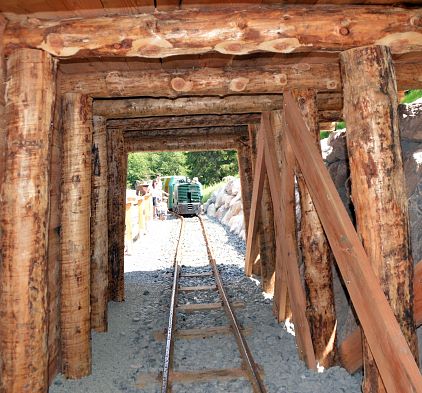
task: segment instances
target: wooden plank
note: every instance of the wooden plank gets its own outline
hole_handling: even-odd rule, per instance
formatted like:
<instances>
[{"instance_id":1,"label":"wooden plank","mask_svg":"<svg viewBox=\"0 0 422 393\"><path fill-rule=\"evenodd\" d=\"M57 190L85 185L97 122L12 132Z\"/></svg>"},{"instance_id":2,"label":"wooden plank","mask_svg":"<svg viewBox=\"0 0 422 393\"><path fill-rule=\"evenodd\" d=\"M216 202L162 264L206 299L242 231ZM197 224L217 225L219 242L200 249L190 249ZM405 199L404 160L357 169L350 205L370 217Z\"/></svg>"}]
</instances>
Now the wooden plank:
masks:
<instances>
[{"instance_id":1,"label":"wooden plank","mask_svg":"<svg viewBox=\"0 0 422 393\"><path fill-rule=\"evenodd\" d=\"M256 256L253 251L257 249L257 241L258 218L263 189L266 170L264 158L264 142L262 132L261 130L258 134L257 147L257 155L254 172L253 187L249 222L248 225L248 231L246 244L245 273L249 277L252 273L252 269Z\"/></svg>"},{"instance_id":2,"label":"wooden plank","mask_svg":"<svg viewBox=\"0 0 422 393\"><path fill-rule=\"evenodd\" d=\"M350 335L345 338L339 347L339 352L341 364L345 368L351 373L353 373L362 368L363 362L361 331L361 329L357 327ZM420 327L422 324L422 260L415 265L414 274L414 280L413 284L414 288L414 318L416 327Z\"/></svg>"},{"instance_id":3,"label":"wooden plank","mask_svg":"<svg viewBox=\"0 0 422 393\"><path fill-rule=\"evenodd\" d=\"M189 312L194 312L207 311L220 309L224 308L221 302L216 302L215 303L211 303L189 304L182 304L177 306L177 310L180 312L191 313ZM242 301L236 301L231 304L233 308L244 308L246 304Z\"/></svg>"},{"instance_id":4,"label":"wooden plank","mask_svg":"<svg viewBox=\"0 0 422 393\"><path fill-rule=\"evenodd\" d=\"M342 51L353 47L377 44L389 46L394 53L418 52L422 48L420 28L421 21L419 10L394 7L357 6L352 7L338 6L313 7L311 12L308 6L289 7L290 6L255 6L229 10L225 8L218 9L174 11L132 16L122 16L76 19L49 20L13 21L7 26L4 39L7 56L17 48L37 48L59 57L137 57L160 58L178 55L200 54L214 51L224 54L242 55L260 51L279 53L327 51ZM335 26L335 29L325 29L320 26ZM93 35L94 30L102 33ZM239 20L248 22L239 24Z\"/></svg>"},{"instance_id":5,"label":"wooden plank","mask_svg":"<svg viewBox=\"0 0 422 393\"><path fill-rule=\"evenodd\" d=\"M213 286L199 286L181 287L179 288L179 292L187 292L204 291L213 291L217 290L217 288L214 284Z\"/></svg>"},{"instance_id":6,"label":"wooden plank","mask_svg":"<svg viewBox=\"0 0 422 393\"><path fill-rule=\"evenodd\" d=\"M274 129L271 123L270 114L267 112L262 115L262 130L265 137L265 158L274 209L274 218L277 228L277 236L280 241L278 245L282 251L283 260L287 273L287 281L291 307L295 328L295 335L300 355L310 369L316 369L316 362L309 325L305 314L306 306L305 295L300 276L297 253L294 178L294 158L293 153L284 134L286 130L280 129ZM275 146L277 142L276 133L280 133L283 150L283 165L279 166L277 159L277 154Z\"/></svg>"},{"instance_id":7,"label":"wooden plank","mask_svg":"<svg viewBox=\"0 0 422 393\"><path fill-rule=\"evenodd\" d=\"M197 273L181 273L181 278L187 278L206 277L213 276L213 272L211 271L207 272Z\"/></svg>"},{"instance_id":8,"label":"wooden plank","mask_svg":"<svg viewBox=\"0 0 422 393\"><path fill-rule=\"evenodd\" d=\"M285 112L288 138L301 169L334 254L342 276L362 326L381 375L388 392L422 392L422 379L417 365L388 303L379 285L366 254L321 157L315 145L299 110L291 94L287 93L284 98L286 108Z\"/></svg>"},{"instance_id":9,"label":"wooden plank","mask_svg":"<svg viewBox=\"0 0 422 393\"><path fill-rule=\"evenodd\" d=\"M192 339L207 338L212 337L216 335L232 335L233 333L230 326L228 325L226 326L221 326L205 328L183 329L178 329L175 333L175 337L181 339ZM166 337L165 332L161 331L157 331L153 334L155 340L160 341L164 341ZM252 328L248 327L241 329L243 335L250 335L252 332Z\"/></svg>"}]
</instances>

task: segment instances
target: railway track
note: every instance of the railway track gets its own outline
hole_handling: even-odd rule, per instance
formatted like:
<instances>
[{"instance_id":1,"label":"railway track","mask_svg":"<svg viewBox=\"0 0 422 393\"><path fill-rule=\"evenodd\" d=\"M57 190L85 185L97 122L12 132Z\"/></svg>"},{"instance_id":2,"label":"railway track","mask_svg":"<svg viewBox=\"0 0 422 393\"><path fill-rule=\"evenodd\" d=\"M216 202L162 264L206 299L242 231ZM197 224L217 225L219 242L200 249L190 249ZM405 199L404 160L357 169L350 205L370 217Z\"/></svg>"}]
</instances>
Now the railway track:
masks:
<instances>
[{"instance_id":1,"label":"railway track","mask_svg":"<svg viewBox=\"0 0 422 393\"><path fill-rule=\"evenodd\" d=\"M204 224L201 218L197 216L204 239L210 268L210 272L191 274L182 272L183 256L181 252L184 240L185 219L181 216L175 215L181 220L180 231L174 259L174 272L169 316L165 339L166 345L162 374L161 393L172 393L172 384L179 382L185 383L219 379L227 379L248 378L254 393L265 393L266 390L261 377L259 368L253 358L243 334L244 330L239 324L234 311L236 304L229 301L208 240ZM202 338L211 337L218 334L232 334L236 340L237 346L242 362L240 368L202 369L195 371L178 371L173 368L174 343L176 338ZM204 328L177 330L176 325L178 311L189 312L214 310L223 308L229 322L229 326L217 326L209 328ZM219 296L219 302L179 305L178 299L181 293L188 292L205 291L216 290ZM214 279L215 285L201 285L185 287L180 286L180 277L186 277L200 281L204 277Z\"/></svg>"}]
</instances>

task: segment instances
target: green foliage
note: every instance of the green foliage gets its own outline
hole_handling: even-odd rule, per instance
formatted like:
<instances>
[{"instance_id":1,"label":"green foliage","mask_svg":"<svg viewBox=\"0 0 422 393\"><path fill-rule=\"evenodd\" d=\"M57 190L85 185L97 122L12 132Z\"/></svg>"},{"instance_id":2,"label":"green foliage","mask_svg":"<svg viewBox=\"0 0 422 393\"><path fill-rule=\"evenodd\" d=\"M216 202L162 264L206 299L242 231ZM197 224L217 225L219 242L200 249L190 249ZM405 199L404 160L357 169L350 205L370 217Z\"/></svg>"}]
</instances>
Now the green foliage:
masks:
<instances>
[{"instance_id":1,"label":"green foliage","mask_svg":"<svg viewBox=\"0 0 422 393\"><path fill-rule=\"evenodd\" d=\"M416 90L408 90L405 94L405 95L401 101L401 103L402 103L406 104L411 103L422 97L422 89L418 89Z\"/></svg>"},{"instance_id":2,"label":"green foliage","mask_svg":"<svg viewBox=\"0 0 422 393\"><path fill-rule=\"evenodd\" d=\"M154 178L157 174L161 174L162 176L175 175L187 175L186 166L186 160L185 153L181 152L148 152L146 153L129 153L128 158L127 187L134 188L136 180L144 180Z\"/></svg>"},{"instance_id":3,"label":"green foliage","mask_svg":"<svg viewBox=\"0 0 422 393\"><path fill-rule=\"evenodd\" d=\"M236 151L227 151L214 151L192 152L186 153L186 162L189 178L198 177L201 183L205 185L212 185L222 180L226 176L235 176L238 172L237 154Z\"/></svg>"},{"instance_id":4,"label":"green foliage","mask_svg":"<svg viewBox=\"0 0 422 393\"><path fill-rule=\"evenodd\" d=\"M335 129L338 130L346 128L346 123L343 121L339 121L341 122L337 122L336 125Z\"/></svg>"},{"instance_id":5,"label":"green foliage","mask_svg":"<svg viewBox=\"0 0 422 393\"><path fill-rule=\"evenodd\" d=\"M203 194L202 201L205 202L209 199L212 193L224 185L225 184L224 180L219 182L212 185L207 186L203 188Z\"/></svg>"},{"instance_id":6,"label":"green foliage","mask_svg":"<svg viewBox=\"0 0 422 393\"><path fill-rule=\"evenodd\" d=\"M324 139L329 137L330 133L329 131L321 131L320 134L320 139Z\"/></svg>"}]
</instances>

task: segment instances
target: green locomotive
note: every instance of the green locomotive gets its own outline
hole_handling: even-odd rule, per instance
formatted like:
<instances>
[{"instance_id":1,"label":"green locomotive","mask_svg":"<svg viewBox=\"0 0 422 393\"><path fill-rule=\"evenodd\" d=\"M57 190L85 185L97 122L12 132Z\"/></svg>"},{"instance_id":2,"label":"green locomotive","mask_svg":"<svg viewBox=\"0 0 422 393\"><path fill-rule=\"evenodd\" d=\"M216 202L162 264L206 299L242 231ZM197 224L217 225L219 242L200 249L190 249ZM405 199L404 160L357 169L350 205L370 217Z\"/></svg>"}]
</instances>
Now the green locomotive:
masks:
<instances>
[{"instance_id":1,"label":"green locomotive","mask_svg":"<svg viewBox=\"0 0 422 393\"><path fill-rule=\"evenodd\" d=\"M199 214L201 210L201 205L202 193L200 184L191 182L184 176L167 176L162 178L164 191L169 194L168 201L168 209L182 215L192 215Z\"/></svg>"}]
</instances>

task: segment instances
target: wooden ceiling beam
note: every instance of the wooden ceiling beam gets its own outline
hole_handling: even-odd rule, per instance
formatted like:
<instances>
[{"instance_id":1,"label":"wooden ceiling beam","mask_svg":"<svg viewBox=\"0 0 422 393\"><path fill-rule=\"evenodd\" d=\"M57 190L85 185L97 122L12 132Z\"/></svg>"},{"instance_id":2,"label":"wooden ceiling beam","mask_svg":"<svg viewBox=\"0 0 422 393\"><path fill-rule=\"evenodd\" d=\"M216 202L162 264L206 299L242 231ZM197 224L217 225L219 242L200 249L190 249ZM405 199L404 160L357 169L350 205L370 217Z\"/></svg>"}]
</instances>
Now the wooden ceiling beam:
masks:
<instances>
[{"instance_id":1,"label":"wooden ceiling beam","mask_svg":"<svg viewBox=\"0 0 422 393\"><path fill-rule=\"evenodd\" d=\"M143 131L137 130L128 131L124 132L124 137L127 138L148 139L152 138L157 139L184 138L197 137L205 140L215 138L231 136L236 136L247 137L248 135L247 126L239 126L225 127L212 126L208 127L203 127L179 129L146 130Z\"/></svg>"},{"instance_id":2,"label":"wooden ceiling beam","mask_svg":"<svg viewBox=\"0 0 422 393\"><path fill-rule=\"evenodd\" d=\"M331 5L325 6L287 6L283 5L263 6L264 5L202 10L194 9L127 16L102 17L79 19L42 20L29 18L23 21L10 21L4 35L5 50L7 54L20 47L43 49L53 55L64 58L98 57L133 57L160 58L177 55L201 54L214 51L225 54L240 55L261 51L281 53L327 51L341 51L354 47L377 44L388 45L395 54L422 50L422 17L420 9L392 7Z\"/></svg>"},{"instance_id":3,"label":"wooden ceiling beam","mask_svg":"<svg viewBox=\"0 0 422 393\"><path fill-rule=\"evenodd\" d=\"M248 113L246 114L232 114L210 115L175 116L157 117L151 117L127 119L109 120L107 124L108 129L122 129L127 132L132 130L141 131L171 129L177 129L205 127L238 126L259 123L260 121L260 113Z\"/></svg>"},{"instance_id":4,"label":"wooden ceiling beam","mask_svg":"<svg viewBox=\"0 0 422 393\"><path fill-rule=\"evenodd\" d=\"M211 68L163 70L121 71L93 72L81 74L60 74L60 89L62 93L73 92L84 94L100 98L138 96L163 97L174 97L198 95L203 96L224 96L232 94L280 94L283 90L296 88L303 89L314 89L320 92L327 92L340 91L342 87L339 63L316 64L306 63L305 57L301 62L294 64L281 64L277 66L240 68ZM422 62L414 63L405 63L397 62L395 66L397 78L398 90L422 88Z\"/></svg>"},{"instance_id":5,"label":"wooden ceiling beam","mask_svg":"<svg viewBox=\"0 0 422 393\"><path fill-rule=\"evenodd\" d=\"M244 95L228 96L223 98L217 97L185 97L173 99L163 98L139 98L108 100L94 100L94 114L105 117L109 119L121 119L160 116L180 116L195 115L256 113L280 109L283 104L283 100L282 95ZM318 94L317 97L318 108L322 111L336 111L341 112L342 108L342 96L339 92L330 94ZM328 114L323 118L328 118L333 116Z\"/></svg>"}]
</instances>

